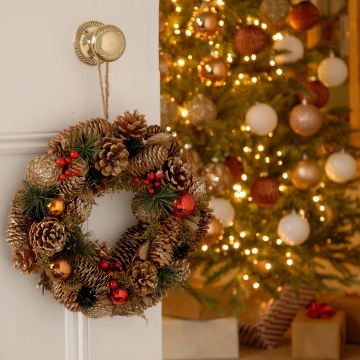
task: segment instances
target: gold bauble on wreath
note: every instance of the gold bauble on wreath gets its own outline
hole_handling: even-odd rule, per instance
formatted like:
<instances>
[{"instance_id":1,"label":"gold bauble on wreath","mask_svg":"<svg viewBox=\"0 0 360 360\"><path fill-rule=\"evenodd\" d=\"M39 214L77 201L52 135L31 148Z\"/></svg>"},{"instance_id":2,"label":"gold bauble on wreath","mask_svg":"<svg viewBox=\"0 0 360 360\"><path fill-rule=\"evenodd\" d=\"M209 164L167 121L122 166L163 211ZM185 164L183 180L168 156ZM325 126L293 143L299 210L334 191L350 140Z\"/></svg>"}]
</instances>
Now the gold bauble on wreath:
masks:
<instances>
[{"instance_id":1,"label":"gold bauble on wreath","mask_svg":"<svg viewBox=\"0 0 360 360\"><path fill-rule=\"evenodd\" d=\"M324 173L322 168L317 161L312 160L308 159L304 159L297 162L291 172L291 180L294 186L298 189L303 190L307 190L318 185L321 181Z\"/></svg>"},{"instance_id":2,"label":"gold bauble on wreath","mask_svg":"<svg viewBox=\"0 0 360 360\"><path fill-rule=\"evenodd\" d=\"M170 54L162 52L160 53L159 64L159 69L160 73L161 81L165 83L170 81L173 77L173 58Z\"/></svg>"},{"instance_id":3,"label":"gold bauble on wreath","mask_svg":"<svg viewBox=\"0 0 360 360\"><path fill-rule=\"evenodd\" d=\"M54 217L58 217L62 215L64 213L66 205L64 199L60 197L56 197L46 204L47 210L49 215Z\"/></svg>"},{"instance_id":4,"label":"gold bauble on wreath","mask_svg":"<svg viewBox=\"0 0 360 360\"><path fill-rule=\"evenodd\" d=\"M68 279L72 273L72 267L71 263L67 259L61 258L56 258L52 260L51 261L46 271L47 276L53 281L56 282L60 282L64 281Z\"/></svg>"},{"instance_id":5,"label":"gold bauble on wreath","mask_svg":"<svg viewBox=\"0 0 360 360\"><path fill-rule=\"evenodd\" d=\"M205 40L210 40L216 37L218 33L219 29L219 17L216 11L208 8L202 8L194 13L192 20L191 25L195 33L195 37Z\"/></svg>"},{"instance_id":6,"label":"gold bauble on wreath","mask_svg":"<svg viewBox=\"0 0 360 360\"><path fill-rule=\"evenodd\" d=\"M198 73L201 81L207 86L220 87L226 85L226 79L229 75L229 65L224 59L211 56L204 58L201 62L198 67Z\"/></svg>"}]
</instances>

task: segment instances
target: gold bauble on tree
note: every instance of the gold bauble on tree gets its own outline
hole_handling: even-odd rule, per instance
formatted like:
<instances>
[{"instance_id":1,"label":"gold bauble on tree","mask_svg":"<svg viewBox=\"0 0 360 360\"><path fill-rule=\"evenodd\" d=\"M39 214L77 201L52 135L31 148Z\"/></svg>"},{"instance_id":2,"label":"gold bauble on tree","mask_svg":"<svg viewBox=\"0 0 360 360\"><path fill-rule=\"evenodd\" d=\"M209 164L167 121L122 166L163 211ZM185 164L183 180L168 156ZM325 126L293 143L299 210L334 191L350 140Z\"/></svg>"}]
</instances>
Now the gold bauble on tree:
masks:
<instances>
[{"instance_id":1,"label":"gold bauble on tree","mask_svg":"<svg viewBox=\"0 0 360 360\"><path fill-rule=\"evenodd\" d=\"M205 178L206 184L209 191L212 195L220 195L218 196L224 195L227 190L231 189L233 182L233 178L230 171L226 165L222 163L209 163L205 168L203 174Z\"/></svg>"},{"instance_id":2,"label":"gold bauble on tree","mask_svg":"<svg viewBox=\"0 0 360 360\"><path fill-rule=\"evenodd\" d=\"M67 280L71 275L73 269L71 264L67 259L61 258L58 258L51 260L49 265L46 271L47 276L53 281L56 282L61 282Z\"/></svg>"},{"instance_id":3,"label":"gold bauble on tree","mask_svg":"<svg viewBox=\"0 0 360 360\"><path fill-rule=\"evenodd\" d=\"M323 168L319 165L317 161L312 160L308 159L304 159L297 162L291 172L291 179L294 186L298 189L303 190L307 190L318 185L321 181L323 176Z\"/></svg>"},{"instance_id":4,"label":"gold bauble on tree","mask_svg":"<svg viewBox=\"0 0 360 360\"><path fill-rule=\"evenodd\" d=\"M268 23L273 24L277 24L283 21L284 21L288 14L289 8L289 4L288 0L264 0L261 2L260 9L260 13Z\"/></svg>"},{"instance_id":5,"label":"gold bauble on tree","mask_svg":"<svg viewBox=\"0 0 360 360\"><path fill-rule=\"evenodd\" d=\"M198 94L188 103L186 107L188 111L188 116L192 124L204 123L212 121L216 119L217 115L217 111L216 106L212 101L202 94Z\"/></svg>"},{"instance_id":6,"label":"gold bauble on tree","mask_svg":"<svg viewBox=\"0 0 360 360\"><path fill-rule=\"evenodd\" d=\"M59 217L64 213L66 205L64 199L60 197L57 197L53 199L46 204L47 210L49 215L55 217Z\"/></svg>"},{"instance_id":7,"label":"gold bauble on tree","mask_svg":"<svg viewBox=\"0 0 360 360\"><path fill-rule=\"evenodd\" d=\"M204 243L208 245L210 245L215 244L220 240L224 233L224 229L222 224L217 218L213 217L209 225L208 226L208 231L204 239Z\"/></svg>"},{"instance_id":8,"label":"gold bauble on tree","mask_svg":"<svg viewBox=\"0 0 360 360\"><path fill-rule=\"evenodd\" d=\"M160 55L159 62L159 66L161 81L165 83L170 81L173 77L173 59L171 55L167 53L161 52Z\"/></svg>"},{"instance_id":9,"label":"gold bauble on tree","mask_svg":"<svg viewBox=\"0 0 360 360\"><path fill-rule=\"evenodd\" d=\"M195 33L195 37L205 40L210 40L216 37L218 33L219 29L219 17L216 11L206 7L202 8L194 13L191 23L191 27L192 27Z\"/></svg>"},{"instance_id":10,"label":"gold bauble on tree","mask_svg":"<svg viewBox=\"0 0 360 360\"><path fill-rule=\"evenodd\" d=\"M198 67L198 73L201 80L206 86L220 87L225 85L227 76L229 75L229 68L228 63L223 59L210 56L203 59Z\"/></svg>"},{"instance_id":11,"label":"gold bauble on tree","mask_svg":"<svg viewBox=\"0 0 360 360\"><path fill-rule=\"evenodd\" d=\"M289 123L292 130L297 134L304 137L309 137L314 135L321 129L322 123L322 117L320 112L315 106L308 104L306 101L294 107L290 113L289 119Z\"/></svg>"}]
</instances>

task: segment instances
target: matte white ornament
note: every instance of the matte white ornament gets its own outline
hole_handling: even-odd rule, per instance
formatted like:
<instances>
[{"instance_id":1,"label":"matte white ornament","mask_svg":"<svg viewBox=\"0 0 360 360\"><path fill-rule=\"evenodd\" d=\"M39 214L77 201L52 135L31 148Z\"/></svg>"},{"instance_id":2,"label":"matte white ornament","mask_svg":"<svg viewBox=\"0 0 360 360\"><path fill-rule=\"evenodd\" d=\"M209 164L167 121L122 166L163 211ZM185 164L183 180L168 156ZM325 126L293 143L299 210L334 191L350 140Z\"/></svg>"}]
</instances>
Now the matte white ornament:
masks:
<instances>
[{"instance_id":1,"label":"matte white ornament","mask_svg":"<svg viewBox=\"0 0 360 360\"><path fill-rule=\"evenodd\" d=\"M319 80L329 87L336 87L342 84L346 81L348 74L348 68L345 62L340 58L331 55L331 56L321 61L321 63L319 64L317 72Z\"/></svg>"},{"instance_id":2,"label":"matte white ornament","mask_svg":"<svg viewBox=\"0 0 360 360\"><path fill-rule=\"evenodd\" d=\"M330 155L327 160L325 164L325 171L327 176L333 181L337 183L344 183L352 179L356 172L356 162L354 158L348 153L343 150L342 151L336 152Z\"/></svg>"},{"instance_id":3,"label":"matte white ornament","mask_svg":"<svg viewBox=\"0 0 360 360\"><path fill-rule=\"evenodd\" d=\"M307 219L302 217L294 211L293 212L285 216L280 220L278 225L277 232L282 241L289 245L299 245L305 242L308 238L310 234L310 226Z\"/></svg>"},{"instance_id":4,"label":"matte white ornament","mask_svg":"<svg viewBox=\"0 0 360 360\"><path fill-rule=\"evenodd\" d=\"M265 103L257 103L251 107L247 112L245 118L245 122L247 126L249 126L251 132L257 135L262 136L267 135L273 131L276 127L278 122L278 118L277 114L273 108L269 105Z\"/></svg>"},{"instance_id":5,"label":"matte white ornament","mask_svg":"<svg viewBox=\"0 0 360 360\"><path fill-rule=\"evenodd\" d=\"M213 211L212 213L214 217L215 217L221 222L224 227L227 227L232 226L235 214L235 210L233 206L229 200L227 199L222 198L212 197L209 202L209 206Z\"/></svg>"},{"instance_id":6,"label":"matte white ornament","mask_svg":"<svg viewBox=\"0 0 360 360\"><path fill-rule=\"evenodd\" d=\"M304 52L304 48L303 44L297 37L287 34L285 34L281 40L276 41L274 45L274 49L278 51L287 51L286 53L275 55L275 61L279 64L293 63L298 61L303 58Z\"/></svg>"}]
</instances>

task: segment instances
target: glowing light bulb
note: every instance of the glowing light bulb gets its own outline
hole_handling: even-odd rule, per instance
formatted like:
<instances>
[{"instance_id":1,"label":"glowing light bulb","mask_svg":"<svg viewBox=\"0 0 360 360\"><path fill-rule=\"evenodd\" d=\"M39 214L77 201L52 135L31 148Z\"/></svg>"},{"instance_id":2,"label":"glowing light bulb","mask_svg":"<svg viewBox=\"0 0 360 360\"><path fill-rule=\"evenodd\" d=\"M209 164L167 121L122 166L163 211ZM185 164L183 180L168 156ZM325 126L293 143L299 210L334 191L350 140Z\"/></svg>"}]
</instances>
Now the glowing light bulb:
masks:
<instances>
[{"instance_id":1,"label":"glowing light bulb","mask_svg":"<svg viewBox=\"0 0 360 360\"><path fill-rule=\"evenodd\" d=\"M270 270L272 267L273 266L269 263L268 262L265 266L266 270Z\"/></svg>"},{"instance_id":2,"label":"glowing light bulb","mask_svg":"<svg viewBox=\"0 0 360 360\"><path fill-rule=\"evenodd\" d=\"M179 12L180 13L182 9L180 8L182 7L178 6L175 8L176 12Z\"/></svg>"},{"instance_id":3,"label":"glowing light bulb","mask_svg":"<svg viewBox=\"0 0 360 360\"><path fill-rule=\"evenodd\" d=\"M248 281L249 279L249 275L245 274L243 276L243 280Z\"/></svg>"},{"instance_id":4,"label":"glowing light bulb","mask_svg":"<svg viewBox=\"0 0 360 360\"><path fill-rule=\"evenodd\" d=\"M256 160L259 160L261 156L259 155L261 154L257 154L254 156Z\"/></svg>"},{"instance_id":5,"label":"glowing light bulb","mask_svg":"<svg viewBox=\"0 0 360 360\"><path fill-rule=\"evenodd\" d=\"M319 207L320 211L325 211L326 209L324 205L322 205Z\"/></svg>"},{"instance_id":6,"label":"glowing light bulb","mask_svg":"<svg viewBox=\"0 0 360 360\"><path fill-rule=\"evenodd\" d=\"M186 36L190 37L192 35L192 31L189 29L188 28L185 32Z\"/></svg>"},{"instance_id":7,"label":"glowing light bulb","mask_svg":"<svg viewBox=\"0 0 360 360\"><path fill-rule=\"evenodd\" d=\"M255 61L257 57L255 56L257 55L253 54L251 56L251 60Z\"/></svg>"},{"instance_id":8,"label":"glowing light bulb","mask_svg":"<svg viewBox=\"0 0 360 360\"><path fill-rule=\"evenodd\" d=\"M320 201L320 197L318 195L315 195L315 197L314 195L312 199L314 200L312 201L316 203Z\"/></svg>"},{"instance_id":9,"label":"glowing light bulb","mask_svg":"<svg viewBox=\"0 0 360 360\"><path fill-rule=\"evenodd\" d=\"M239 242L235 242L233 245L234 248L237 249L240 247L240 243Z\"/></svg>"},{"instance_id":10,"label":"glowing light bulb","mask_svg":"<svg viewBox=\"0 0 360 360\"><path fill-rule=\"evenodd\" d=\"M276 74L280 76L281 75L283 74L283 70L279 68L276 70Z\"/></svg>"},{"instance_id":11,"label":"glowing light bulb","mask_svg":"<svg viewBox=\"0 0 360 360\"><path fill-rule=\"evenodd\" d=\"M242 180L245 181L247 180L247 175L246 174L242 174L241 177Z\"/></svg>"},{"instance_id":12,"label":"glowing light bulb","mask_svg":"<svg viewBox=\"0 0 360 360\"><path fill-rule=\"evenodd\" d=\"M245 231L241 231L239 235L240 235L241 238L245 238L246 236L246 232Z\"/></svg>"},{"instance_id":13,"label":"glowing light bulb","mask_svg":"<svg viewBox=\"0 0 360 360\"><path fill-rule=\"evenodd\" d=\"M245 56L244 59L245 62L247 62L251 59L250 58L249 56Z\"/></svg>"},{"instance_id":14,"label":"glowing light bulb","mask_svg":"<svg viewBox=\"0 0 360 360\"><path fill-rule=\"evenodd\" d=\"M269 164L270 162L270 158L269 157L265 157L265 163Z\"/></svg>"},{"instance_id":15,"label":"glowing light bulb","mask_svg":"<svg viewBox=\"0 0 360 360\"><path fill-rule=\"evenodd\" d=\"M188 116L188 110L184 108L181 110L181 116L185 118L186 117Z\"/></svg>"},{"instance_id":16,"label":"glowing light bulb","mask_svg":"<svg viewBox=\"0 0 360 360\"><path fill-rule=\"evenodd\" d=\"M265 23L261 23L261 28L265 30L266 28L267 30L267 24Z\"/></svg>"},{"instance_id":17,"label":"glowing light bulb","mask_svg":"<svg viewBox=\"0 0 360 360\"><path fill-rule=\"evenodd\" d=\"M242 187L241 184L234 184L233 187L233 189L237 191L241 191Z\"/></svg>"},{"instance_id":18,"label":"glowing light bulb","mask_svg":"<svg viewBox=\"0 0 360 360\"><path fill-rule=\"evenodd\" d=\"M250 251L254 254L258 254L258 249L256 248L254 248Z\"/></svg>"},{"instance_id":19,"label":"glowing light bulb","mask_svg":"<svg viewBox=\"0 0 360 360\"><path fill-rule=\"evenodd\" d=\"M251 78L251 82L253 83L257 83L258 80L255 76Z\"/></svg>"},{"instance_id":20,"label":"glowing light bulb","mask_svg":"<svg viewBox=\"0 0 360 360\"><path fill-rule=\"evenodd\" d=\"M248 255L247 256L251 254L251 251L249 249L245 249L244 253L246 254L244 255Z\"/></svg>"},{"instance_id":21,"label":"glowing light bulb","mask_svg":"<svg viewBox=\"0 0 360 360\"><path fill-rule=\"evenodd\" d=\"M281 239L277 239L276 242L277 245L281 245L282 244L282 240Z\"/></svg>"},{"instance_id":22,"label":"glowing light bulb","mask_svg":"<svg viewBox=\"0 0 360 360\"><path fill-rule=\"evenodd\" d=\"M222 20L221 21L220 19L219 24L222 28L224 25L224 21Z\"/></svg>"},{"instance_id":23,"label":"glowing light bulb","mask_svg":"<svg viewBox=\"0 0 360 360\"><path fill-rule=\"evenodd\" d=\"M225 251L226 251L230 248L229 247L227 244L223 244L225 245L222 245L222 249Z\"/></svg>"},{"instance_id":24,"label":"glowing light bulb","mask_svg":"<svg viewBox=\"0 0 360 360\"><path fill-rule=\"evenodd\" d=\"M282 174L282 176L284 179L288 179L289 176L288 173L287 174L286 172Z\"/></svg>"},{"instance_id":25,"label":"glowing light bulb","mask_svg":"<svg viewBox=\"0 0 360 360\"><path fill-rule=\"evenodd\" d=\"M293 261L292 259L287 259L286 263L287 263L288 266L292 266L294 262Z\"/></svg>"},{"instance_id":26,"label":"glowing light bulb","mask_svg":"<svg viewBox=\"0 0 360 360\"><path fill-rule=\"evenodd\" d=\"M325 221L325 217L321 216L319 220L322 222L324 222Z\"/></svg>"},{"instance_id":27,"label":"glowing light bulb","mask_svg":"<svg viewBox=\"0 0 360 360\"><path fill-rule=\"evenodd\" d=\"M257 282L256 281L253 285L254 290L255 289L258 289L260 286L261 285Z\"/></svg>"},{"instance_id":28,"label":"glowing light bulb","mask_svg":"<svg viewBox=\"0 0 360 360\"><path fill-rule=\"evenodd\" d=\"M264 146L263 145L259 145L258 148L259 151L263 151L264 150Z\"/></svg>"},{"instance_id":29,"label":"glowing light bulb","mask_svg":"<svg viewBox=\"0 0 360 360\"><path fill-rule=\"evenodd\" d=\"M179 29L179 24L176 23L172 26L176 29Z\"/></svg>"},{"instance_id":30,"label":"glowing light bulb","mask_svg":"<svg viewBox=\"0 0 360 360\"><path fill-rule=\"evenodd\" d=\"M286 257L289 258L291 257L291 253L290 252L286 252Z\"/></svg>"},{"instance_id":31,"label":"glowing light bulb","mask_svg":"<svg viewBox=\"0 0 360 360\"><path fill-rule=\"evenodd\" d=\"M275 60L270 60L269 62L270 66L275 66L276 64Z\"/></svg>"},{"instance_id":32,"label":"glowing light bulb","mask_svg":"<svg viewBox=\"0 0 360 360\"><path fill-rule=\"evenodd\" d=\"M262 238L264 242L265 240L265 242L269 241L269 237L266 235L265 234Z\"/></svg>"},{"instance_id":33,"label":"glowing light bulb","mask_svg":"<svg viewBox=\"0 0 360 360\"><path fill-rule=\"evenodd\" d=\"M203 252L204 250L204 252L208 250L208 245L202 245L202 247L201 248Z\"/></svg>"},{"instance_id":34,"label":"glowing light bulb","mask_svg":"<svg viewBox=\"0 0 360 360\"><path fill-rule=\"evenodd\" d=\"M244 152L247 153L251 151L252 150L248 147L246 145L243 149Z\"/></svg>"}]
</instances>

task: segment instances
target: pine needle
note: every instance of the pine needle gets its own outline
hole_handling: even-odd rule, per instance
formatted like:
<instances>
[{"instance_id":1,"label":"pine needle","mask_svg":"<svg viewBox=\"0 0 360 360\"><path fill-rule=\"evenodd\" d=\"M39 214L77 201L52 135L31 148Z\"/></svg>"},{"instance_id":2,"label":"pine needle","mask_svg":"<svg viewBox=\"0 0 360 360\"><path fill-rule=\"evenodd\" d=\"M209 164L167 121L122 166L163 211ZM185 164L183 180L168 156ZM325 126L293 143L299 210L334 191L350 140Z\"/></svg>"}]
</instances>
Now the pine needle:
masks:
<instances>
[{"instance_id":1,"label":"pine needle","mask_svg":"<svg viewBox=\"0 0 360 360\"><path fill-rule=\"evenodd\" d=\"M86 136L80 133L76 135L76 138L72 147L74 151L75 150L78 151L80 157L84 160L88 162L92 162L99 150L96 146L96 143L101 139L97 136L92 134L93 135Z\"/></svg>"}]
</instances>

